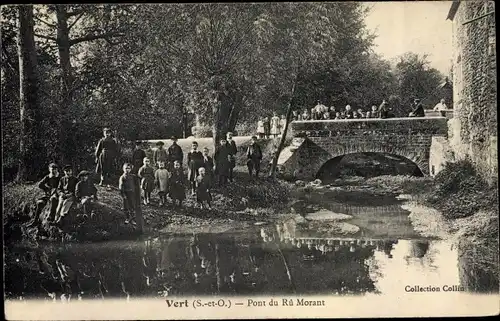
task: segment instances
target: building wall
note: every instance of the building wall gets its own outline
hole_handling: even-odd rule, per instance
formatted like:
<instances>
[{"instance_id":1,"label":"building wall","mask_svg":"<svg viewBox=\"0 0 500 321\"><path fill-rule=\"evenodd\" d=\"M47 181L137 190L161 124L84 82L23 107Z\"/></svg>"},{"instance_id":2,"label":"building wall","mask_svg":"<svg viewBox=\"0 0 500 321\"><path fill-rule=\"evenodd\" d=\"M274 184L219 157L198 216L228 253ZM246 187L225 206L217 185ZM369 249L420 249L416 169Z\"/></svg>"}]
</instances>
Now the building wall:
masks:
<instances>
[{"instance_id":1,"label":"building wall","mask_svg":"<svg viewBox=\"0 0 500 321\"><path fill-rule=\"evenodd\" d=\"M497 136L497 105L496 78L495 15L493 14L465 25L463 23L481 15L495 10L493 1L480 1L462 1L453 21L453 43L454 49L453 58L454 62L453 73L454 118L449 121L449 131L450 145L458 159L470 156L481 173L488 179L498 176L496 144Z\"/></svg>"}]
</instances>

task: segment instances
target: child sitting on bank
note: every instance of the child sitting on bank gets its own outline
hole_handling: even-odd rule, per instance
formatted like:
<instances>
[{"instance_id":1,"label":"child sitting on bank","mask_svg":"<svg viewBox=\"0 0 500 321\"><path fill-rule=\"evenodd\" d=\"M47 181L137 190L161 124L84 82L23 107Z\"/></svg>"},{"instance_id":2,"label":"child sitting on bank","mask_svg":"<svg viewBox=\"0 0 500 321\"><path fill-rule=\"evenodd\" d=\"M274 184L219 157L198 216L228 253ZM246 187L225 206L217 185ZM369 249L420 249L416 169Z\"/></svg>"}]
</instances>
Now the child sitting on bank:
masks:
<instances>
[{"instance_id":1,"label":"child sitting on bank","mask_svg":"<svg viewBox=\"0 0 500 321\"><path fill-rule=\"evenodd\" d=\"M139 179L136 175L132 173L132 165L126 162L123 166L123 173L119 179L119 188L120 194L123 200L123 209L126 215L125 225L132 221L132 224L135 224L134 220L135 214L137 207L140 203Z\"/></svg>"},{"instance_id":2,"label":"child sitting on bank","mask_svg":"<svg viewBox=\"0 0 500 321\"><path fill-rule=\"evenodd\" d=\"M141 179L141 187L144 192L144 205L149 205L150 201L151 193L154 188L154 169L150 165L151 161L147 157L143 159L143 163L144 165L139 169L138 174L138 175Z\"/></svg>"},{"instance_id":3,"label":"child sitting on bank","mask_svg":"<svg viewBox=\"0 0 500 321\"><path fill-rule=\"evenodd\" d=\"M84 170L79 173L77 177L79 181L76 185L75 190L75 196L78 202L78 207L83 207L83 214L85 218L89 212L92 214L94 213L89 211L92 202L97 200L97 190L91 180L89 180L90 172L85 170Z\"/></svg>"},{"instance_id":4,"label":"child sitting on bank","mask_svg":"<svg viewBox=\"0 0 500 321\"><path fill-rule=\"evenodd\" d=\"M56 212L55 223L59 223L64 216L66 216L75 200L75 194L76 184L78 183L78 179L73 175L73 171L71 165L66 165L63 170L65 175L60 180L58 188L59 198L59 203Z\"/></svg>"},{"instance_id":5,"label":"child sitting on bank","mask_svg":"<svg viewBox=\"0 0 500 321\"><path fill-rule=\"evenodd\" d=\"M207 209L211 209L211 200L212 200L210 191L211 187L211 180L210 176L206 175L206 171L204 167L200 167L198 170L199 174L196 179L196 198L197 202L203 210L205 201L207 205Z\"/></svg>"},{"instance_id":6,"label":"child sitting on bank","mask_svg":"<svg viewBox=\"0 0 500 321\"><path fill-rule=\"evenodd\" d=\"M38 187L43 191L45 195L38 199L36 203L36 208L34 218L29 224L29 226L37 226L40 222L40 215L43 209L49 201L50 203L50 219L54 217L55 215L58 203L57 188L58 187L60 178L59 173L59 168L55 163L51 163L48 167L49 173L39 182Z\"/></svg>"},{"instance_id":7,"label":"child sitting on bank","mask_svg":"<svg viewBox=\"0 0 500 321\"><path fill-rule=\"evenodd\" d=\"M169 194L173 201L175 206L182 206L182 203L186 196L185 191L185 176L183 170L182 170L180 161L176 160L173 164L173 169L170 175L169 182Z\"/></svg>"},{"instance_id":8,"label":"child sitting on bank","mask_svg":"<svg viewBox=\"0 0 500 321\"><path fill-rule=\"evenodd\" d=\"M163 206L165 203L166 205L166 200L168 192L169 171L164 167L166 163L163 161L158 162L158 168L155 172L155 184L158 190L158 194L160 198L159 206Z\"/></svg>"}]
</instances>

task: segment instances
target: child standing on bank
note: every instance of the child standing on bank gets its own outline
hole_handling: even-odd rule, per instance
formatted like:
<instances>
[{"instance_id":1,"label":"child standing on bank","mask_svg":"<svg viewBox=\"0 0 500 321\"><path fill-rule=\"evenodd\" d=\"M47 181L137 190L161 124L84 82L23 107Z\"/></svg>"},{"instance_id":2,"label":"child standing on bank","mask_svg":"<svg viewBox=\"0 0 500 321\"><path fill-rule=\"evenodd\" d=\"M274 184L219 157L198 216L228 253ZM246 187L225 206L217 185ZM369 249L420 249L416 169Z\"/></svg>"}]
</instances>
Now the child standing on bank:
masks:
<instances>
[{"instance_id":1,"label":"child standing on bank","mask_svg":"<svg viewBox=\"0 0 500 321\"><path fill-rule=\"evenodd\" d=\"M176 160L173 164L173 169L170 175L169 182L169 193L175 205L182 206L182 203L186 196L185 191L185 176L183 170L182 170L180 161Z\"/></svg>"},{"instance_id":2,"label":"child standing on bank","mask_svg":"<svg viewBox=\"0 0 500 321\"><path fill-rule=\"evenodd\" d=\"M211 210L211 200L212 200L210 191L211 187L211 179L207 174L206 176L206 171L204 167L200 167L198 171L199 174L196 179L196 196L197 202L203 210L205 202L207 203L207 208Z\"/></svg>"},{"instance_id":3,"label":"child standing on bank","mask_svg":"<svg viewBox=\"0 0 500 321\"><path fill-rule=\"evenodd\" d=\"M195 183L198 172L198 170L202 164L203 160L203 156L201 152L197 150L198 146L198 144L196 141L192 142L192 150L188 153L187 157L188 163L188 180L191 186L192 195L195 195Z\"/></svg>"},{"instance_id":4,"label":"child standing on bank","mask_svg":"<svg viewBox=\"0 0 500 321\"><path fill-rule=\"evenodd\" d=\"M132 173L137 174L140 167L142 166L144 157L147 157L146 152L141 148L142 142L140 141L136 141L136 146L134 152L133 150L132 159L132 163L133 167L132 169Z\"/></svg>"},{"instance_id":5,"label":"child standing on bank","mask_svg":"<svg viewBox=\"0 0 500 321\"><path fill-rule=\"evenodd\" d=\"M123 209L126 215L125 225L129 223L129 222L134 220L135 211L140 201L139 199L140 195L139 188L139 180L137 176L132 173L132 165L126 162L123 166L123 173L119 179L119 188L120 194L123 200Z\"/></svg>"},{"instance_id":6,"label":"child standing on bank","mask_svg":"<svg viewBox=\"0 0 500 321\"><path fill-rule=\"evenodd\" d=\"M151 161L147 157L143 159L143 164L144 164L139 170L138 175L141 179L141 187L144 192L144 205L149 205L150 201L151 193L154 188L154 169L150 165Z\"/></svg>"},{"instance_id":7,"label":"child standing on bank","mask_svg":"<svg viewBox=\"0 0 500 321\"><path fill-rule=\"evenodd\" d=\"M158 168L155 172L155 184L158 190L158 194L160 198L159 206L163 206L166 202L166 198L168 193L169 173L167 169L165 167L166 162L162 161L161 160L158 164Z\"/></svg>"}]
</instances>

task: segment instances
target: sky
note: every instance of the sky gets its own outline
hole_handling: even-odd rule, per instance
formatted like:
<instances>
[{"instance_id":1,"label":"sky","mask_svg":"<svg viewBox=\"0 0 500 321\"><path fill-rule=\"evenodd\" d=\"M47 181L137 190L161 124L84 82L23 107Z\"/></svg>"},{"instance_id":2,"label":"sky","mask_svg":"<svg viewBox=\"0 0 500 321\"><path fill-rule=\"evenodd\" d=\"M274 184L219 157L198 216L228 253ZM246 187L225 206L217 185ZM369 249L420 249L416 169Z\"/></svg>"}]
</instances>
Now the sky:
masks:
<instances>
[{"instance_id":1,"label":"sky","mask_svg":"<svg viewBox=\"0 0 500 321\"><path fill-rule=\"evenodd\" d=\"M394 1L390 2L369 2L365 4L373 8L365 21L368 29L374 31L378 36L375 40L374 52L389 60L406 52L411 51L420 54L429 54L428 60L431 66L439 70L445 75L449 74L452 56L452 22L446 19L452 1L427 1L405 2Z\"/></svg>"}]
</instances>

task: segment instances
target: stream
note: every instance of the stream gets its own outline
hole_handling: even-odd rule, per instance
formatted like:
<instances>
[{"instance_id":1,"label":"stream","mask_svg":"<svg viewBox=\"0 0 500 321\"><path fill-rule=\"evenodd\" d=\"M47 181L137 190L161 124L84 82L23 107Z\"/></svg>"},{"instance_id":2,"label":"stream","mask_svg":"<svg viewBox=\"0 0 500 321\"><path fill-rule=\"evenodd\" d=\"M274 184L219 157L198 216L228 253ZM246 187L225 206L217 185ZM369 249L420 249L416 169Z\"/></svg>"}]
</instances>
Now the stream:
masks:
<instances>
[{"instance_id":1,"label":"stream","mask_svg":"<svg viewBox=\"0 0 500 321\"><path fill-rule=\"evenodd\" d=\"M375 293L396 296L403 292L415 292L422 288L432 291L498 293L498 274L477 263L484 261L484 253L498 254L498 241L488 242L491 251L477 251L477 257L461 257L463 243L424 237L415 231L409 218L410 210L401 208L404 202L393 197L340 190L314 191L296 199L288 213L281 216L277 222L259 222L245 230L229 230L223 233L204 233L164 234L132 241L115 241L96 243L60 244L50 243L26 244L22 243L4 247L5 255L5 291L7 299L81 300L101 298L124 298L235 294L243 295L302 294L332 294L337 295Z\"/></svg>"}]
</instances>

